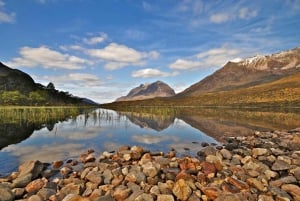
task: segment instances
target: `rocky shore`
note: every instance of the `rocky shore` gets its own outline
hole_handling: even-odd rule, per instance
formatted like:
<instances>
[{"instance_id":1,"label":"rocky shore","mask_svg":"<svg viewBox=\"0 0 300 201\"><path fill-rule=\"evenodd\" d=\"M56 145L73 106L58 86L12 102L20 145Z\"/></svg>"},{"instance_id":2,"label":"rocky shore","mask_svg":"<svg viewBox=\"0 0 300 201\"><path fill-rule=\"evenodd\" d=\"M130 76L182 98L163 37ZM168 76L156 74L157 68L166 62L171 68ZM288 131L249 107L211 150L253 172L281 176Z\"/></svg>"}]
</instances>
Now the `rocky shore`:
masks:
<instances>
[{"instance_id":1,"label":"rocky shore","mask_svg":"<svg viewBox=\"0 0 300 201\"><path fill-rule=\"evenodd\" d=\"M113 152L104 152L98 156L91 149L84 153L76 160L72 159L65 161L54 161L51 165L38 161L28 161L21 165L17 171L4 178L0 178L0 201L22 200L35 201L47 200L56 201L119 201L123 200L130 201L149 201L156 200L161 201L186 200L190 201L203 200L232 201L244 201L249 200L258 201L286 201L291 200L300 201L300 128L288 131L256 132L246 137L227 138L225 143L221 146L215 146L205 143L199 144L199 151L196 157L186 156L176 157L176 150L172 150L168 153L156 152L151 152L137 146L124 146Z\"/></svg>"}]
</instances>

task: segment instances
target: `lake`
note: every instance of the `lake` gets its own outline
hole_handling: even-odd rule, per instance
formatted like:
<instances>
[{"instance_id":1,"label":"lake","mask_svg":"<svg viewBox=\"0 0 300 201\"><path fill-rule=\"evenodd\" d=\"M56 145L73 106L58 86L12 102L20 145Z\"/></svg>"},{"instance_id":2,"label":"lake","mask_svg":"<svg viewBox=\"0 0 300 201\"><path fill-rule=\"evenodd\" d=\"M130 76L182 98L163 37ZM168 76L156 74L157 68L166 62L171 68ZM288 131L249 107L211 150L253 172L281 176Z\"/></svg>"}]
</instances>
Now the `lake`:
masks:
<instances>
[{"instance_id":1,"label":"lake","mask_svg":"<svg viewBox=\"0 0 300 201\"><path fill-rule=\"evenodd\" d=\"M0 175L5 175L17 168L19 164L27 160L37 160L50 163L55 160L65 160L78 157L81 153L89 149L93 149L98 153L105 151L114 151L123 145L138 145L152 151L168 151L174 148L179 155L196 155L200 149L202 141L215 145L221 144L225 137L234 136L243 136L251 134L256 130L275 130L292 129L300 126L300 109L280 109L276 111L268 109L256 109L250 108L246 109L206 108L148 108L117 111L98 108L86 110L72 109L46 109L47 111L37 111L32 108L29 114L26 109L18 108L8 112L0 108Z\"/></svg>"}]
</instances>

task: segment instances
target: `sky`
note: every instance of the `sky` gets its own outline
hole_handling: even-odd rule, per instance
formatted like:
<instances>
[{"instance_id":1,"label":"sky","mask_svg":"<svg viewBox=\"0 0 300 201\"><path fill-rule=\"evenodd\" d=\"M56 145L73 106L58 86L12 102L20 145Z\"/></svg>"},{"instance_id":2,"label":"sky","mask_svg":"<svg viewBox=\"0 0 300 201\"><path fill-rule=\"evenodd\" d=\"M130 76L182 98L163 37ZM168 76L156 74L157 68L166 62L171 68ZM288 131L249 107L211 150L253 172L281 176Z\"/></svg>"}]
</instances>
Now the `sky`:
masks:
<instances>
[{"instance_id":1,"label":"sky","mask_svg":"<svg viewBox=\"0 0 300 201\"><path fill-rule=\"evenodd\" d=\"M117 98L125 95L133 88L143 83L150 83L159 80L168 84L178 93L216 71L229 61L236 62L248 57L270 54L294 48L300 46L300 0L216 0L212 1L204 0L0 0L0 61L12 68L17 68L31 75L36 82L46 85L50 82L54 83L56 89L68 92L76 96L85 97L100 103L112 102Z\"/></svg>"}]
</instances>

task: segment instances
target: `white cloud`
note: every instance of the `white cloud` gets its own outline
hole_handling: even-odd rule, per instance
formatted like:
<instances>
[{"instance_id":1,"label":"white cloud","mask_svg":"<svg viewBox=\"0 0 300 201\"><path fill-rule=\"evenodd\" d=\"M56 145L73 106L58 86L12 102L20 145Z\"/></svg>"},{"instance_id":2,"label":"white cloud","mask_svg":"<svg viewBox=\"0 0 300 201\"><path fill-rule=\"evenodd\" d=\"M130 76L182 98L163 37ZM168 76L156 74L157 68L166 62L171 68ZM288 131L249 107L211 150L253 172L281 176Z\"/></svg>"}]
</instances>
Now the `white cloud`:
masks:
<instances>
[{"instance_id":1,"label":"white cloud","mask_svg":"<svg viewBox=\"0 0 300 201\"><path fill-rule=\"evenodd\" d=\"M140 62L143 56L142 53L132 48L128 47L124 45L120 45L115 43L111 43L103 49L91 49L86 51L90 56L102 59L108 61L115 62L134 63Z\"/></svg>"},{"instance_id":2,"label":"white cloud","mask_svg":"<svg viewBox=\"0 0 300 201\"><path fill-rule=\"evenodd\" d=\"M82 47L78 45L62 45L58 47L60 48L60 49L64 51L68 51L73 50L78 51L82 51L86 50Z\"/></svg>"},{"instance_id":3,"label":"white cloud","mask_svg":"<svg viewBox=\"0 0 300 201\"><path fill-rule=\"evenodd\" d=\"M0 1L0 24L3 23L14 23L15 21L16 14L14 13L8 13L3 10L3 9L5 5L5 3L1 0Z\"/></svg>"},{"instance_id":4,"label":"white cloud","mask_svg":"<svg viewBox=\"0 0 300 201\"><path fill-rule=\"evenodd\" d=\"M253 17L256 17L257 15L257 11L255 10L251 11L247 8L241 8L239 11L239 18L242 19L249 19Z\"/></svg>"},{"instance_id":5,"label":"white cloud","mask_svg":"<svg viewBox=\"0 0 300 201\"><path fill-rule=\"evenodd\" d=\"M128 63L116 62L109 62L105 64L104 67L105 69L110 70L116 70L122 68L123 68L123 67L128 65Z\"/></svg>"},{"instance_id":6,"label":"white cloud","mask_svg":"<svg viewBox=\"0 0 300 201\"><path fill-rule=\"evenodd\" d=\"M216 13L218 14L214 14L210 16L210 21L214 23L222 23L227 21L231 18L230 17L228 13Z\"/></svg>"},{"instance_id":7,"label":"white cloud","mask_svg":"<svg viewBox=\"0 0 300 201\"><path fill-rule=\"evenodd\" d=\"M211 49L207 51L197 54L196 57L202 61L203 65L203 66L210 67L220 67L227 63L227 62L232 60L235 59L235 61L240 54L241 52L240 50L224 46L223 47Z\"/></svg>"},{"instance_id":8,"label":"white cloud","mask_svg":"<svg viewBox=\"0 0 300 201\"><path fill-rule=\"evenodd\" d=\"M186 70L195 69L200 67L203 65L200 62L196 61L192 61L181 59L177 59L174 63L170 64L170 68L172 69L181 70Z\"/></svg>"},{"instance_id":9,"label":"white cloud","mask_svg":"<svg viewBox=\"0 0 300 201\"><path fill-rule=\"evenodd\" d=\"M83 41L85 44L91 45L95 45L99 43L101 43L106 40L107 36L105 33L101 33L103 34L100 34L100 36L96 36L89 38L84 38Z\"/></svg>"},{"instance_id":10,"label":"white cloud","mask_svg":"<svg viewBox=\"0 0 300 201\"><path fill-rule=\"evenodd\" d=\"M72 70L76 69L80 69L84 68L85 65L90 64L92 63L82 58L81 58L67 54L63 54L57 51L49 49L48 47L42 46L37 48L27 47L22 47L19 52L19 53L21 57L11 59L13 60L7 63L14 67L40 67L47 68L68 69Z\"/></svg>"},{"instance_id":11,"label":"white cloud","mask_svg":"<svg viewBox=\"0 0 300 201\"><path fill-rule=\"evenodd\" d=\"M145 78L156 77L164 77L175 76L179 73L178 72L174 72L170 73L161 71L157 69L149 68L145 68L147 69L143 69L136 71L132 72L131 76L136 78L139 77Z\"/></svg>"},{"instance_id":12,"label":"white cloud","mask_svg":"<svg viewBox=\"0 0 300 201\"><path fill-rule=\"evenodd\" d=\"M224 12L212 14L210 17L210 21L213 23L217 23L218 24L226 22L230 20L240 19L241 20L245 20L250 19L257 16L258 13L257 10L250 10L249 8L245 7L244 7L237 10L233 10L229 12Z\"/></svg>"},{"instance_id":13,"label":"white cloud","mask_svg":"<svg viewBox=\"0 0 300 201\"><path fill-rule=\"evenodd\" d=\"M96 58L101 59L107 62L104 67L109 70L113 70L121 68L128 65L141 65L143 64L145 59L155 59L159 57L159 53L155 51L145 52L141 52L127 46L114 43L110 43L110 44L102 49L87 49L86 48L85 53L92 57Z\"/></svg>"},{"instance_id":14,"label":"white cloud","mask_svg":"<svg viewBox=\"0 0 300 201\"><path fill-rule=\"evenodd\" d=\"M90 87L98 87L102 85L103 83L96 75L84 73L72 73L68 74L59 76L45 76L41 79L45 82L52 82L56 85L62 88L65 88L65 86L71 87L76 89L77 88L87 88L83 91L85 91ZM67 83L66 81L67 79Z\"/></svg>"}]
</instances>

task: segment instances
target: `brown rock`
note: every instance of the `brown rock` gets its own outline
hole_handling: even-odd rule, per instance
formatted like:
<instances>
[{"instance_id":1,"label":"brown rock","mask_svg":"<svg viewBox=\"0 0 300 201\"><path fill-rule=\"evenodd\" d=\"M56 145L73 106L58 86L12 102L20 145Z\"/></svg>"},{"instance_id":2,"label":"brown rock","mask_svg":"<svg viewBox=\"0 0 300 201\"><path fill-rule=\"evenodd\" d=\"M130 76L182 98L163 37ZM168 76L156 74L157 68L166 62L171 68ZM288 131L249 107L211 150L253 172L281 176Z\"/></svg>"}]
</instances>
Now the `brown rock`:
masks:
<instances>
[{"instance_id":1,"label":"brown rock","mask_svg":"<svg viewBox=\"0 0 300 201\"><path fill-rule=\"evenodd\" d=\"M188 173L186 171L182 170L181 172L176 175L176 181L180 180L181 179L186 180L184 181L192 180L193 181L194 180L192 176Z\"/></svg>"},{"instance_id":2,"label":"brown rock","mask_svg":"<svg viewBox=\"0 0 300 201\"><path fill-rule=\"evenodd\" d=\"M287 192L293 196L295 200L295 197L299 197L300 199L300 187L296 185L292 184L284 184L284 186L283 184L281 188L283 188L281 189Z\"/></svg>"},{"instance_id":3,"label":"brown rock","mask_svg":"<svg viewBox=\"0 0 300 201\"><path fill-rule=\"evenodd\" d=\"M236 194L227 194L223 193L219 195L215 201L244 201L244 199L243 199L239 196Z\"/></svg>"},{"instance_id":4,"label":"brown rock","mask_svg":"<svg viewBox=\"0 0 300 201\"><path fill-rule=\"evenodd\" d=\"M74 194L79 195L82 193L83 189L82 185L78 184L77 184L72 183L68 184L61 189L60 192L66 195L70 194Z\"/></svg>"},{"instance_id":5,"label":"brown rock","mask_svg":"<svg viewBox=\"0 0 300 201\"><path fill-rule=\"evenodd\" d=\"M250 188L249 187L249 185L247 183L240 180L234 179L236 178L229 177L227 179L226 177L226 182L230 183L231 184L241 190L246 189Z\"/></svg>"},{"instance_id":6,"label":"brown rock","mask_svg":"<svg viewBox=\"0 0 300 201\"><path fill-rule=\"evenodd\" d=\"M213 178L214 177L216 172L216 168L214 164L212 163L206 162L204 162L201 164L203 173L209 178Z\"/></svg>"},{"instance_id":7,"label":"brown rock","mask_svg":"<svg viewBox=\"0 0 300 201\"><path fill-rule=\"evenodd\" d=\"M221 192L221 190L215 187L205 187L201 189L204 194L206 195L209 200L214 200L218 197Z\"/></svg>"},{"instance_id":8,"label":"brown rock","mask_svg":"<svg viewBox=\"0 0 300 201\"><path fill-rule=\"evenodd\" d=\"M96 171L91 171L86 175L86 179L87 179L92 182L98 185L100 185L103 181L103 179L101 173L100 173Z\"/></svg>"},{"instance_id":9,"label":"brown rock","mask_svg":"<svg viewBox=\"0 0 300 201\"><path fill-rule=\"evenodd\" d=\"M52 163L52 167L53 169L57 169L61 167L64 163L63 161L59 160L60 161L55 161Z\"/></svg>"},{"instance_id":10,"label":"brown rock","mask_svg":"<svg viewBox=\"0 0 300 201\"><path fill-rule=\"evenodd\" d=\"M192 191L188 184L187 184L185 180L181 179L179 180L175 183L173 190L173 194L177 197L177 199L184 201L188 199L192 193Z\"/></svg>"},{"instance_id":11,"label":"brown rock","mask_svg":"<svg viewBox=\"0 0 300 201\"><path fill-rule=\"evenodd\" d=\"M10 188L5 185L1 184L0 185L0 196L1 194L0 198L1 198L0 200L3 201L1 200L6 201L11 201L15 200L15 195L11 190Z\"/></svg>"},{"instance_id":12,"label":"brown rock","mask_svg":"<svg viewBox=\"0 0 300 201\"><path fill-rule=\"evenodd\" d=\"M140 194L140 195L136 197L134 201L153 201L154 200L152 196L150 194L142 193L144 194Z\"/></svg>"},{"instance_id":13,"label":"brown rock","mask_svg":"<svg viewBox=\"0 0 300 201\"><path fill-rule=\"evenodd\" d=\"M70 194L66 196L62 201L90 201L90 199L81 197L80 195Z\"/></svg>"},{"instance_id":14,"label":"brown rock","mask_svg":"<svg viewBox=\"0 0 300 201\"><path fill-rule=\"evenodd\" d=\"M116 188L113 194L113 197L118 201L122 201L129 197L129 196L132 192L132 190L128 188L127 188L124 186L120 186Z\"/></svg>"},{"instance_id":15,"label":"brown rock","mask_svg":"<svg viewBox=\"0 0 300 201\"><path fill-rule=\"evenodd\" d=\"M267 191L267 189L261 182L254 178L248 178L247 180L248 184L256 188L260 191L265 192Z\"/></svg>"},{"instance_id":16,"label":"brown rock","mask_svg":"<svg viewBox=\"0 0 300 201\"><path fill-rule=\"evenodd\" d=\"M271 169L275 171L277 171L288 170L290 167L290 165L284 161L280 160L276 160L272 166L272 167Z\"/></svg>"},{"instance_id":17,"label":"brown rock","mask_svg":"<svg viewBox=\"0 0 300 201\"><path fill-rule=\"evenodd\" d=\"M23 174L19 176L14 180L13 181L13 186L16 188L22 188L24 187L31 182L32 178L32 173L26 173L28 174Z\"/></svg>"},{"instance_id":18,"label":"brown rock","mask_svg":"<svg viewBox=\"0 0 300 201\"><path fill-rule=\"evenodd\" d=\"M254 158L257 158L257 156L266 155L268 152L268 150L264 148L253 148L252 150L252 154Z\"/></svg>"},{"instance_id":19,"label":"brown rock","mask_svg":"<svg viewBox=\"0 0 300 201\"><path fill-rule=\"evenodd\" d=\"M174 199L173 195L159 194L157 197L157 201L174 201Z\"/></svg>"},{"instance_id":20,"label":"brown rock","mask_svg":"<svg viewBox=\"0 0 300 201\"><path fill-rule=\"evenodd\" d=\"M32 179L34 179L38 177L38 176L42 171L44 167L44 166L41 162L37 160L38 161L27 161L23 163L23 164L19 166L19 176L20 176L30 173L32 174Z\"/></svg>"},{"instance_id":21,"label":"brown rock","mask_svg":"<svg viewBox=\"0 0 300 201\"><path fill-rule=\"evenodd\" d=\"M28 201L43 201L41 197L37 195L33 195L29 197Z\"/></svg>"},{"instance_id":22,"label":"brown rock","mask_svg":"<svg viewBox=\"0 0 300 201\"><path fill-rule=\"evenodd\" d=\"M36 192L41 189L44 185L45 184L43 180L42 179L39 179L35 180L29 183L25 188L25 190L29 193Z\"/></svg>"}]
</instances>

